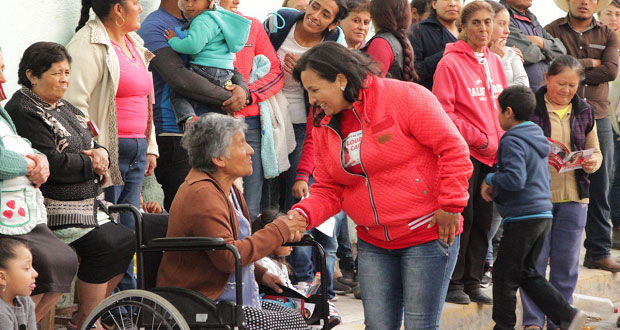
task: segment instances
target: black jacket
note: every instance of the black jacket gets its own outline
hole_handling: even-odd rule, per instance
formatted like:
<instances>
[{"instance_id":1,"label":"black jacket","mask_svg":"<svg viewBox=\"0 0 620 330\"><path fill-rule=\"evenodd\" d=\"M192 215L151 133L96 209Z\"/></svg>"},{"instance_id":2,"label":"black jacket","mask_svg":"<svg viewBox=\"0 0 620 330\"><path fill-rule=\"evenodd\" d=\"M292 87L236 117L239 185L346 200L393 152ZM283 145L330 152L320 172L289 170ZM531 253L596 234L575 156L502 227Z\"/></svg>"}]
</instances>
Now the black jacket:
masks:
<instances>
[{"instance_id":1,"label":"black jacket","mask_svg":"<svg viewBox=\"0 0 620 330\"><path fill-rule=\"evenodd\" d=\"M414 64L415 70L419 77L419 83L432 91L433 82L433 78L437 65L443 56L444 49L446 44L456 42L454 35L449 31L437 20L435 16L429 16L428 18L412 26L408 35L409 40L412 46L414 53Z\"/></svg>"}]
</instances>

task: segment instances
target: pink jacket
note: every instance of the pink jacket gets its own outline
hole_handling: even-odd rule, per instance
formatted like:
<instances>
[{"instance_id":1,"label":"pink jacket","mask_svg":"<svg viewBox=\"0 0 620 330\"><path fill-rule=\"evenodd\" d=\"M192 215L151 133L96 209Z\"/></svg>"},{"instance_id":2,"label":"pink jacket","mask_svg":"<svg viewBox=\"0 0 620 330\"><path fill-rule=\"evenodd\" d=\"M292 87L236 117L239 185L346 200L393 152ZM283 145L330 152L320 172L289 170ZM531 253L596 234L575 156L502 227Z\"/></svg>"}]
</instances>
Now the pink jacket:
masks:
<instances>
[{"instance_id":1,"label":"pink jacket","mask_svg":"<svg viewBox=\"0 0 620 330\"><path fill-rule=\"evenodd\" d=\"M247 106L234 115L243 117L256 116L260 114L258 103L264 101L277 93L282 89L284 81L284 75L281 69L280 62L263 26L261 22L255 18L246 16L236 12L241 16L252 21L249 37L244 48L236 54L236 58L234 64L235 68L242 74L246 81L248 80L253 66L254 58L258 55L263 55L267 57L271 63L271 69L264 77L247 86L252 99L251 104Z\"/></svg>"},{"instance_id":2,"label":"pink jacket","mask_svg":"<svg viewBox=\"0 0 620 330\"><path fill-rule=\"evenodd\" d=\"M469 146L472 157L489 166L493 166L496 161L496 155L499 142L503 132L499 124L498 117L499 106L496 100L507 85L505 75L499 57L484 47L484 60L478 60L470 46L465 41L459 41L447 45L443 57L437 67L434 77L433 93L437 98L446 112L454 122ZM488 137L488 145L485 149L481 148Z\"/></svg>"},{"instance_id":3,"label":"pink jacket","mask_svg":"<svg viewBox=\"0 0 620 330\"><path fill-rule=\"evenodd\" d=\"M432 94L423 87L416 84L369 76L360 94L360 101L354 103L354 110L359 118L363 133L360 150L362 167L366 175L358 175L348 172L343 168L340 157L342 142L338 121L326 116L320 126L313 128L315 170L314 175L316 182L311 189L310 196L292 207L308 218L309 228L317 226L342 209L357 223L359 236L369 243L381 246L388 245L394 249L424 243L438 238L438 227L426 228L431 216L440 208L449 212L461 212L468 202L468 180L472 172L468 147L455 126Z\"/></svg>"}]
</instances>

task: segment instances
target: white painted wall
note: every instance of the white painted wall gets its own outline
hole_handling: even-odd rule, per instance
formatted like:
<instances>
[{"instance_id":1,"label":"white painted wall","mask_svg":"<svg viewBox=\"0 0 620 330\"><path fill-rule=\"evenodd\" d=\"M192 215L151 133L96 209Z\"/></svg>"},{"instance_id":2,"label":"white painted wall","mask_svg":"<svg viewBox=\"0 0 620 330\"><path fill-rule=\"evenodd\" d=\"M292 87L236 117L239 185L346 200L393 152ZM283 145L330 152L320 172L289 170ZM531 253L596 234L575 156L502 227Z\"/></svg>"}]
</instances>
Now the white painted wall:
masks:
<instances>
[{"instance_id":1,"label":"white painted wall","mask_svg":"<svg viewBox=\"0 0 620 330\"><path fill-rule=\"evenodd\" d=\"M66 44L70 39L78 22L81 5L81 0L0 0L0 47L2 47L6 67L5 72L9 80L4 88L9 97L18 89L17 80L17 69L21 55L28 46L37 41L51 41ZM283 0L241 0L240 11L247 15L256 17L262 20L271 12L278 8ZM532 9L537 15L544 26L554 19L564 15L554 4L552 0L535 0ZM157 8L160 0L141 0L144 11L142 18Z\"/></svg>"}]
</instances>

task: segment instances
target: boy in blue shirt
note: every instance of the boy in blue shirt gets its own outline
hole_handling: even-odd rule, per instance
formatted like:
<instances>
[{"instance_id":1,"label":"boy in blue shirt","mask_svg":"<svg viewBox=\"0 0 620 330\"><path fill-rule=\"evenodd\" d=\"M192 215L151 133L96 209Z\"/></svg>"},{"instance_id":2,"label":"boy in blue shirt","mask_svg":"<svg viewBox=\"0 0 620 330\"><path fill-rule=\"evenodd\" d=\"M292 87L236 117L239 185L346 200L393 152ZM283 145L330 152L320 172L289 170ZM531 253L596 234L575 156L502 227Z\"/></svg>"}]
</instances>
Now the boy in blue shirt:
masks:
<instances>
[{"instance_id":1,"label":"boy in blue shirt","mask_svg":"<svg viewBox=\"0 0 620 330\"><path fill-rule=\"evenodd\" d=\"M497 172L488 174L481 190L482 197L488 201L494 200L498 210L504 220L504 230L493 272L493 319L496 323L494 330L514 329L516 322L516 291L520 286L551 321L565 329L574 330L581 329L585 323L586 315L571 306L563 297L545 278L536 271L535 262L551 227L552 211L548 157L550 150L549 142L539 126L528 120L533 113L536 106L535 97L531 89L521 86L512 86L505 89L498 99L500 106L499 121L502 128L506 131L499 143L497 159Z\"/></svg>"}]
</instances>

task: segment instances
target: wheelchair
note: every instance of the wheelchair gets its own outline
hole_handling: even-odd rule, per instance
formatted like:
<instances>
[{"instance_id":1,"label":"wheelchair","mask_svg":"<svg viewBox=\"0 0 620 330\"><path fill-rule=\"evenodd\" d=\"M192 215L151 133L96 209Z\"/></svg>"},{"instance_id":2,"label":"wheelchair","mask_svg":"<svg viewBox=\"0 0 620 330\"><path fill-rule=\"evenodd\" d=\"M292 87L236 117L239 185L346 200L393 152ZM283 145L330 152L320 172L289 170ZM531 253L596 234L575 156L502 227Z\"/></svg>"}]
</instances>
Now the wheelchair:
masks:
<instances>
[{"instance_id":1,"label":"wheelchair","mask_svg":"<svg viewBox=\"0 0 620 330\"><path fill-rule=\"evenodd\" d=\"M234 245L228 244L221 238L205 237L182 237L166 238L168 215L143 214L132 205L115 205L109 207L109 213L118 213L127 212L133 215L135 221L136 239L137 290L128 290L111 295L95 308L87 318L81 330L89 330L103 317L107 317L106 324L114 324L114 330L128 330L159 329L163 330L246 329L243 309L241 257ZM236 303L228 301L216 302L193 290L175 287L155 287L157 272L164 251L185 251L198 250L211 251L223 249L230 251L235 259ZM310 297L306 301L315 303L317 311L307 322L314 329L330 330L328 305L327 280L324 275L321 279L320 294ZM309 235L305 235L300 242L285 244L291 246L311 246L318 253L321 272L326 275L326 262L324 249Z\"/></svg>"}]
</instances>

